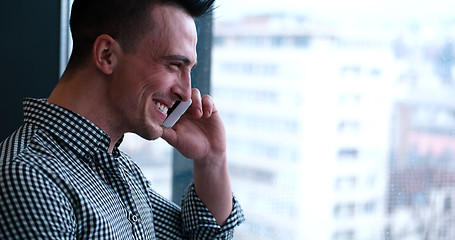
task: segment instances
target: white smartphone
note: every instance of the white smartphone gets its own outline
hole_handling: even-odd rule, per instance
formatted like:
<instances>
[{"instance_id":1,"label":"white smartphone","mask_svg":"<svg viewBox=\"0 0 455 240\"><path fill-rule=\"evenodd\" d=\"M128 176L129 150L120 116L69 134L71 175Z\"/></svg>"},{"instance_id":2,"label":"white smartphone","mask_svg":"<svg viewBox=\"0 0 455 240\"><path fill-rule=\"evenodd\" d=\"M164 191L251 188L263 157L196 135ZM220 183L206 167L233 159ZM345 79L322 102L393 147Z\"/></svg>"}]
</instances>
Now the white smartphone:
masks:
<instances>
[{"instance_id":1,"label":"white smartphone","mask_svg":"<svg viewBox=\"0 0 455 240\"><path fill-rule=\"evenodd\" d=\"M191 98L189 101L184 101L186 102L181 101L177 101L168 111L168 115L164 121L163 120L162 126L165 128L172 128L174 125L180 118L185 112L188 109L192 102Z\"/></svg>"}]
</instances>

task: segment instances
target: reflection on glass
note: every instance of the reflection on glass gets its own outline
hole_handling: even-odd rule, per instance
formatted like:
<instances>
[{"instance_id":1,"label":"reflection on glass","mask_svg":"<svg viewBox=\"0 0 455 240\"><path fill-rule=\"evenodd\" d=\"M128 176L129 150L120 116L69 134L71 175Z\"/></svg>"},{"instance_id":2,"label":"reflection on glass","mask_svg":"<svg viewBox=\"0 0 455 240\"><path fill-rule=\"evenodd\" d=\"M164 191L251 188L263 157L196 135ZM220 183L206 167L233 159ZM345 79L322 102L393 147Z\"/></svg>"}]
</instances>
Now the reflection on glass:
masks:
<instances>
[{"instance_id":1,"label":"reflection on glass","mask_svg":"<svg viewBox=\"0 0 455 240\"><path fill-rule=\"evenodd\" d=\"M453 4L448 1L427 2L421 1L310 1L255 1L217 0L219 8L215 10L212 73L213 96L225 121L228 137L228 150L233 188L243 207L248 221L235 233L235 239L316 239L320 240L431 239L455 239L454 219L455 181L455 103L453 67L455 62L453 40L455 32L455 16L447 8Z\"/></svg>"}]
</instances>

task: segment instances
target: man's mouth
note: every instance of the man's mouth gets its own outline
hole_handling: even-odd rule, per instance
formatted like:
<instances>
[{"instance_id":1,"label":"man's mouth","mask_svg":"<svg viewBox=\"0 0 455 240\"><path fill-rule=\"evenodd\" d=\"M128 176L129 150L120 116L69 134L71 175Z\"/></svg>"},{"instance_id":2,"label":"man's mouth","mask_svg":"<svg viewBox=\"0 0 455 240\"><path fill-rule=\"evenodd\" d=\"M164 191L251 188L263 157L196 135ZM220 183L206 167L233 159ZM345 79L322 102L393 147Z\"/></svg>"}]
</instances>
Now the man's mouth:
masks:
<instances>
[{"instance_id":1,"label":"man's mouth","mask_svg":"<svg viewBox=\"0 0 455 240\"><path fill-rule=\"evenodd\" d=\"M168 107L164 104L154 100L153 102L154 102L157 107L163 114L167 114L168 110Z\"/></svg>"}]
</instances>

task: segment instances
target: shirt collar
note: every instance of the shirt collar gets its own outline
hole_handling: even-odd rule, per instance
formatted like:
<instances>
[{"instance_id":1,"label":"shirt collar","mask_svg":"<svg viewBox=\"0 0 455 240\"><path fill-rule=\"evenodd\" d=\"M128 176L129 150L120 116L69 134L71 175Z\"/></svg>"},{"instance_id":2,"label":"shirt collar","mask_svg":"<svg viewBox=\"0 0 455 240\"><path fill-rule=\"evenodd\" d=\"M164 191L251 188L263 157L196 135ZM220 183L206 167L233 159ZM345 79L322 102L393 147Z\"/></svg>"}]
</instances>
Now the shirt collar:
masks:
<instances>
[{"instance_id":1,"label":"shirt collar","mask_svg":"<svg viewBox=\"0 0 455 240\"><path fill-rule=\"evenodd\" d=\"M36 125L41 128L45 129L57 138L62 141L77 154L82 157L89 156L93 156L98 151L108 151L110 143L110 138L108 134L87 119L78 114L57 105L48 102L44 99L36 99L28 98L23 101L24 109L24 122ZM120 144L118 142L114 150L114 154L118 152L117 146Z\"/></svg>"}]
</instances>

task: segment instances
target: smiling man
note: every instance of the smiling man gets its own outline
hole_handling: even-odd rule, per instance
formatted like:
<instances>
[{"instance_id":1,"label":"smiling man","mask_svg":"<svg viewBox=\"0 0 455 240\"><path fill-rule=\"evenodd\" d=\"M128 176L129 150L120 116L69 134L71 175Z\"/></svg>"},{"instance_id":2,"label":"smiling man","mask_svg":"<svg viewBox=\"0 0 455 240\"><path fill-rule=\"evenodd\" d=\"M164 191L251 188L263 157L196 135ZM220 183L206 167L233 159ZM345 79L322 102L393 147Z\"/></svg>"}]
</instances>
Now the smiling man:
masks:
<instances>
[{"instance_id":1,"label":"smiling man","mask_svg":"<svg viewBox=\"0 0 455 240\"><path fill-rule=\"evenodd\" d=\"M74 41L74 48L66 71L48 99L25 99L24 104L24 125L0 145L0 239L227 239L233 238L233 228L243 222L243 214L236 200L232 195L227 167L225 134L223 123L210 96L202 96L197 89L191 89L191 70L197 62L196 48L197 36L194 18L206 13L214 1L184 0L74 0L70 23ZM146 139L152 140L161 137L188 158L193 159L194 173L194 182L183 195L181 208L156 193L132 160L117 148L126 132L133 132ZM167 114L167 110L177 101L187 101L191 99L193 104L172 129L166 129L161 125Z\"/></svg>"}]
</instances>

